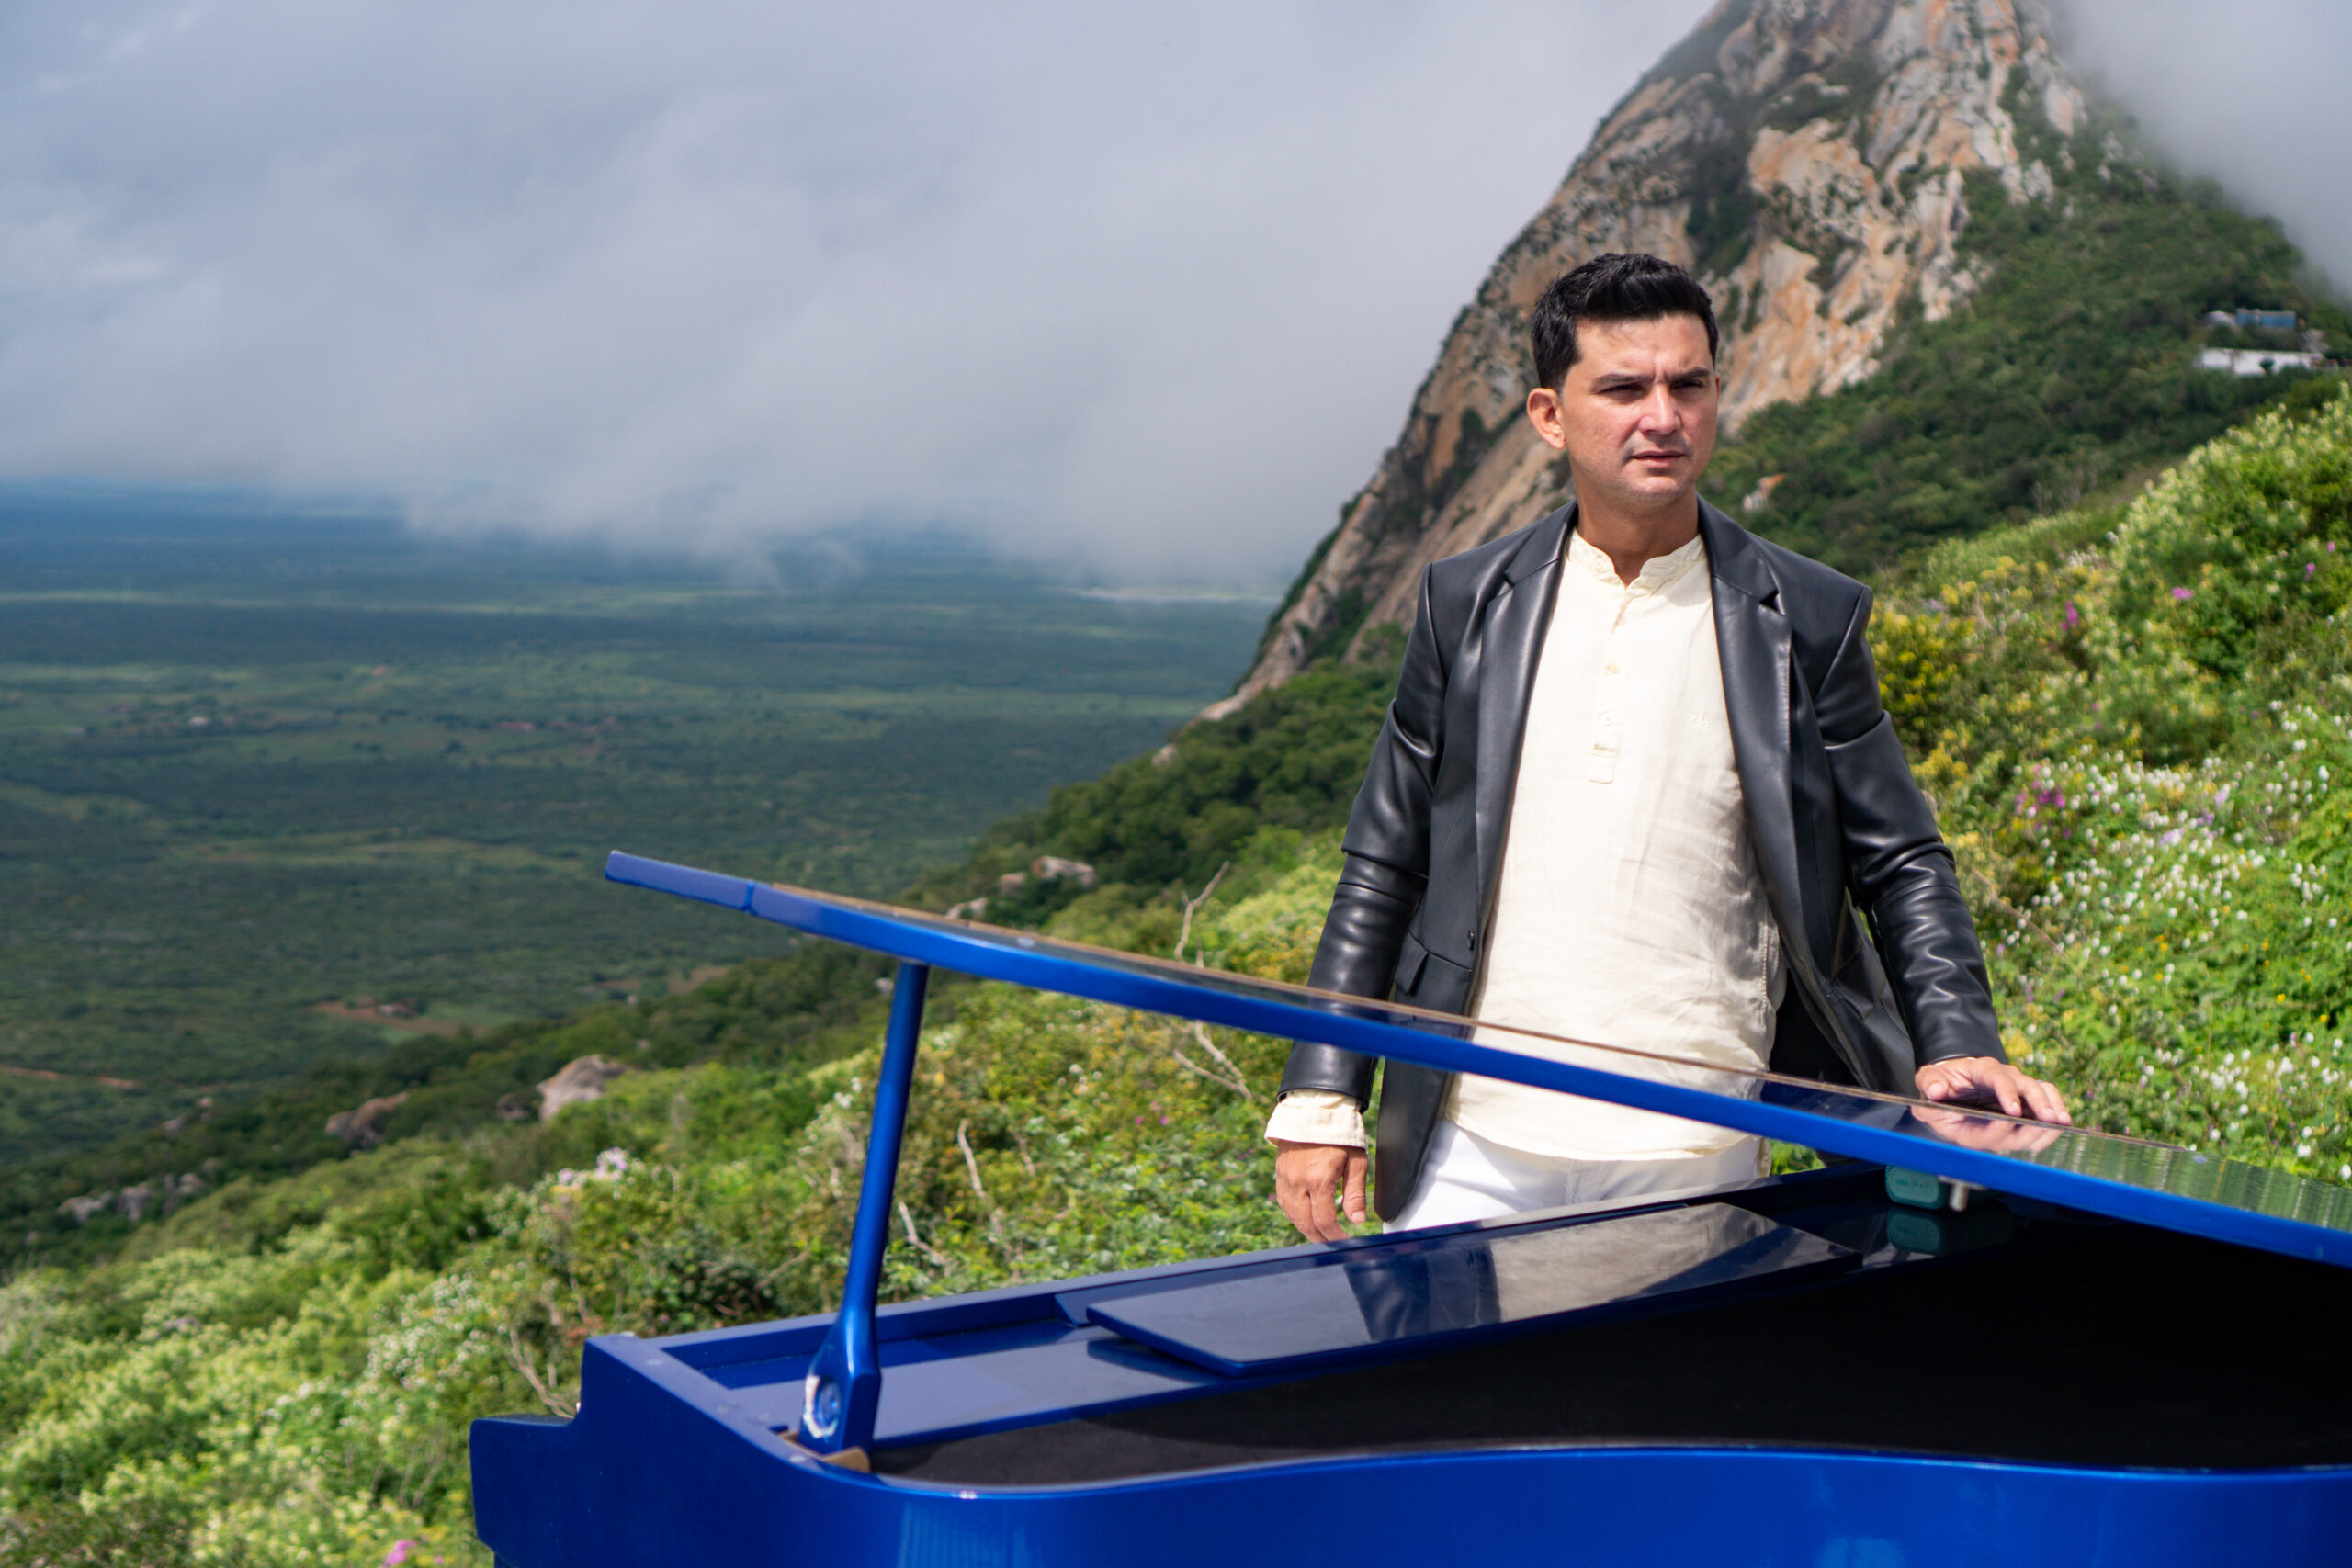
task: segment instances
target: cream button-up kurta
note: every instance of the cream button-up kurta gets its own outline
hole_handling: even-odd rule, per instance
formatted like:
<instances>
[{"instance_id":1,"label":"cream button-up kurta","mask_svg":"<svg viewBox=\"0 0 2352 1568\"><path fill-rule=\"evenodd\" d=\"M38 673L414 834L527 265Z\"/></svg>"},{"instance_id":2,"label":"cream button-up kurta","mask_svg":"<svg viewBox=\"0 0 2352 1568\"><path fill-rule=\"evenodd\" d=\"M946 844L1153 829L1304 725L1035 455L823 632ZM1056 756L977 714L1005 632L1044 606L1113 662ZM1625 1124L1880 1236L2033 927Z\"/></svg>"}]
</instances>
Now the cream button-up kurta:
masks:
<instances>
[{"instance_id":1,"label":"cream button-up kurta","mask_svg":"<svg viewBox=\"0 0 2352 1568\"><path fill-rule=\"evenodd\" d=\"M1784 979L1778 938L1749 840L1731 741L1702 541L1647 562L1633 584L1621 583L1607 556L1573 533L1531 696L1499 886L1473 1014L1482 1020L1672 1056L1673 1065L1481 1029L1480 1043L1735 1093L1744 1081L1709 1069L1764 1067ZM1468 1075L1459 1080L1446 1115L1468 1131L1509 1148L1557 1158L1642 1160L1718 1152L1741 1136L1728 1130ZM1268 1138L1362 1145L1362 1111L1345 1096L1312 1090L1285 1096L1267 1126Z\"/></svg>"}]
</instances>

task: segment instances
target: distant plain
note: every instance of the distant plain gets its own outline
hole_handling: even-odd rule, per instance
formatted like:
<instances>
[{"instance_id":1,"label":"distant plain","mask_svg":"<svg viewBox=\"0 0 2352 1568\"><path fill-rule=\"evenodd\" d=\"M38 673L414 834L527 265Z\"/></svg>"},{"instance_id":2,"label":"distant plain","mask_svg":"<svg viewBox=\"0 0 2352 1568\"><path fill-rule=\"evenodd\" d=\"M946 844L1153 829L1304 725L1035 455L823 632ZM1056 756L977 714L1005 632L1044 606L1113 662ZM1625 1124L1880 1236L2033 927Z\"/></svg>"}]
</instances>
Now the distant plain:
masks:
<instances>
[{"instance_id":1,"label":"distant plain","mask_svg":"<svg viewBox=\"0 0 2352 1568\"><path fill-rule=\"evenodd\" d=\"M686 985L696 974L777 947L779 935L605 886L600 859L611 847L857 893L888 895L958 852L983 828L1159 741L1234 680L1271 604L1250 597L1102 594L936 535L822 541L732 570L536 547L420 541L377 514L272 512L245 498L56 491L0 495L0 1163L81 1145L282 1079L322 1055L368 1051L409 1030L447 1031Z\"/></svg>"}]
</instances>

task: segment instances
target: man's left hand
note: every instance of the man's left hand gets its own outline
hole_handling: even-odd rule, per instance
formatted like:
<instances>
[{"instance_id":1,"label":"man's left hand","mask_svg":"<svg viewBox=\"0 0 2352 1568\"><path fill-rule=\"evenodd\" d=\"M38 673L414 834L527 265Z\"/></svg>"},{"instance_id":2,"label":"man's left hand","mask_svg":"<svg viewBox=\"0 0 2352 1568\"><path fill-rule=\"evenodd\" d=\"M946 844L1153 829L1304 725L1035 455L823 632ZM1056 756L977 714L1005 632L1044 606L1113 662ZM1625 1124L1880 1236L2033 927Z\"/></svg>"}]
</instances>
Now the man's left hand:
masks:
<instances>
[{"instance_id":1,"label":"man's left hand","mask_svg":"<svg viewBox=\"0 0 2352 1568\"><path fill-rule=\"evenodd\" d=\"M1914 1076L1922 1099L1951 1104L1996 1105L2003 1113L2064 1125L2073 1123L2060 1091L2052 1084L2030 1077L2010 1065L1995 1057L1950 1058L1919 1067Z\"/></svg>"}]
</instances>

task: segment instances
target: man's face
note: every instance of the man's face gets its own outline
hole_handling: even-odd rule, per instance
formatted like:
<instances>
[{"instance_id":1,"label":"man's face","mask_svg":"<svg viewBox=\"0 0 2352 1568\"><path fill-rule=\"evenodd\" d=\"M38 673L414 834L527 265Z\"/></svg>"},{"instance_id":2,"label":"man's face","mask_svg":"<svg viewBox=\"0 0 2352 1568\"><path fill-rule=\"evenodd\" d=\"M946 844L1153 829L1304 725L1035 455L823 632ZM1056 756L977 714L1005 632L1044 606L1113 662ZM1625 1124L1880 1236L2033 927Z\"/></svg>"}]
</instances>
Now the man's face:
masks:
<instances>
[{"instance_id":1,"label":"man's face","mask_svg":"<svg viewBox=\"0 0 2352 1568\"><path fill-rule=\"evenodd\" d=\"M1691 494L1713 453L1720 387L1701 319L1677 314L1650 321L1580 321L1577 330L1578 356L1559 389L1539 389L1528 398L1529 416L1545 441L1568 456L1578 496L1583 504L1647 513L1679 506Z\"/></svg>"}]
</instances>

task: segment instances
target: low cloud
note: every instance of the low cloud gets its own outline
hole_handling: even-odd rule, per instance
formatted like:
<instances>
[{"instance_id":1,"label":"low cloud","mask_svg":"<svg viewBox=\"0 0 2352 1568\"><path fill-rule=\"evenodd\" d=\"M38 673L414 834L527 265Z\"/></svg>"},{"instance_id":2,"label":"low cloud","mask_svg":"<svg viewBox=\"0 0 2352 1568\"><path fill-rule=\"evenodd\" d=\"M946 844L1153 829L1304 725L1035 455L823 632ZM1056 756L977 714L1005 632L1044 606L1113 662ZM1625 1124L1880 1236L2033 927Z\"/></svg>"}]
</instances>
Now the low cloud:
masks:
<instances>
[{"instance_id":1,"label":"low cloud","mask_svg":"<svg viewBox=\"0 0 2352 1568\"><path fill-rule=\"evenodd\" d=\"M1633 12L1613 3L1441 5L786 6L699 0L656 7L584 0L477 0L467 6L45 3L0 23L0 472L381 488L437 529L501 528L723 552L811 527L940 522L1114 573L1260 581L1291 568L1391 440L1409 390L1495 253L1548 193L1607 107L1703 8L1694 0Z\"/></svg>"},{"instance_id":2,"label":"low cloud","mask_svg":"<svg viewBox=\"0 0 2352 1568\"><path fill-rule=\"evenodd\" d=\"M2279 219L2286 231L2341 289L2352 282L2352 200L2347 200L2344 149L2352 143L2352 101L2344 89L2345 65L2352 60L2352 6L2322 0L2064 0L2059 21L2068 57L2132 109L2157 144L2182 168L2217 178L2243 208Z\"/></svg>"}]
</instances>

